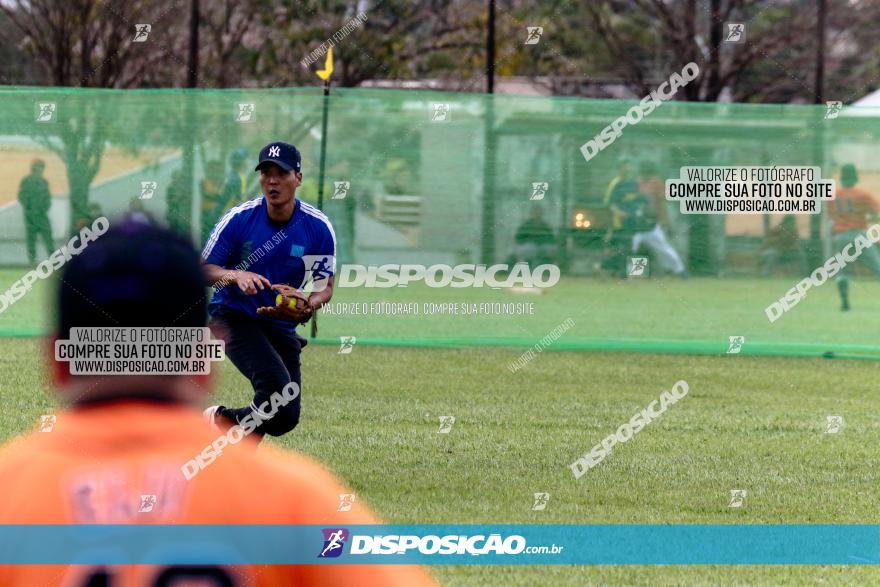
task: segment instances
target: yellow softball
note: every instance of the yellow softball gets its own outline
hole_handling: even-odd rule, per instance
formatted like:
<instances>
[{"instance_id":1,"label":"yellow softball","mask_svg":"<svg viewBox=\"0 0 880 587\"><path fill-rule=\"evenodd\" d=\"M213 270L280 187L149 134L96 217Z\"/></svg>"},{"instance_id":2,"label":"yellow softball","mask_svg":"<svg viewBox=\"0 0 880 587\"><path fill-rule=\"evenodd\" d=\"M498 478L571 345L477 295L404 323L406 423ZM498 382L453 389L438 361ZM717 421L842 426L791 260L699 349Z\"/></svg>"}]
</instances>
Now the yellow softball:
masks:
<instances>
[{"instance_id":1,"label":"yellow softball","mask_svg":"<svg viewBox=\"0 0 880 587\"><path fill-rule=\"evenodd\" d=\"M295 309L297 304L297 298L291 298L288 303L288 307L291 309ZM283 295L279 293L276 296L276 306L281 306L283 299Z\"/></svg>"}]
</instances>

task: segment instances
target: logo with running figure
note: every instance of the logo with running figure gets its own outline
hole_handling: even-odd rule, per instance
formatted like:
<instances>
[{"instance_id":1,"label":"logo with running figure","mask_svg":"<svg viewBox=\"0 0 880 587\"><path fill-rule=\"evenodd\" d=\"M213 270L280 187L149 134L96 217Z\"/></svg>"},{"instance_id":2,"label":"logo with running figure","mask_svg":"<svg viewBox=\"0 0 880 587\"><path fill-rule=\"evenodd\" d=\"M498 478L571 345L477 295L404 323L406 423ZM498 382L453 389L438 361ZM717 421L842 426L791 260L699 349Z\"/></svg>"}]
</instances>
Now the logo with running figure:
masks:
<instances>
[{"instance_id":1,"label":"logo with running figure","mask_svg":"<svg viewBox=\"0 0 880 587\"><path fill-rule=\"evenodd\" d=\"M355 494L339 494L340 503L336 511L341 512L347 512L351 510L356 499Z\"/></svg>"},{"instance_id":2,"label":"logo with running figure","mask_svg":"<svg viewBox=\"0 0 880 587\"><path fill-rule=\"evenodd\" d=\"M140 496L140 505L138 511L140 513L147 513L152 512L157 501L157 496L154 494L145 494Z\"/></svg>"},{"instance_id":3,"label":"logo with running figure","mask_svg":"<svg viewBox=\"0 0 880 587\"><path fill-rule=\"evenodd\" d=\"M39 428L40 432L50 432L52 431L57 420L57 417L54 415L42 415L40 418L40 426Z\"/></svg>"},{"instance_id":4,"label":"logo with running figure","mask_svg":"<svg viewBox=\"0 0 880 587\"><path fill-rule=\"evenodd\" d=\"M347 193L350 188L350 181L334 181L334 193L331 199L343 199L346 197Z\"/></svg>"},{"instance_id":5,"label":"logo with running figure","mask_svg":"<svg viewBox=\"0 0 880 587\"><path fill-rule=\"evenodd\" d=\"M540 40L541 36L543 33L543 27L527 27L527 38L524 44L529 45L537 44Z\"/></svg>"},{"instance_id":6,"label":"logo with running figure","mask_svg":"<svg viewBox=\"0 0 880 587\"><path fill-rule=\"evenodd\" d=\"M241 123L250 123L255 121L255 103L238 103L235 121Z\"/></svg>"},{"instance_id":7,"label":"logo with running figure","mask_svg":"<svg viewBox=\"0 0 880 587\"><path fill-rule=\"evenodd\" d=\"M627 275L631 278L647 276L648 262L649 261L647 257L629 257L627 263Z\"/></svg>"},{"instance_id":8,"label":"logo with running figure","mask_svg":"<svg viewBox=\"0 0 880 587\"><path fill-rule=\"evenodd\" d=\"M432 113L431 122L445 122L449 121L450 108L448 103L432 103Z\"/></svg>"},{"instance_id":9,"label":"logo with running figure","mask_svg":"<svg viewBox=\"0 0 880 587\"><path fill-rule=\"evenodd\" d=\"M826 434L836 434L840 432L844 424L842 416L836 415L828 415L826 421Z\"/></svg>"},{"instance_id":10,"label":"logo with running figure","mask_svg":"<svg viewBox=\"0 0 880 587\"><path fill-rule=\"evenodd\" d=\"M548 503L550 498L550 494L546 492L534 492L534 501L533 505L531 509L534 511L541 511L546 509Z\"/></svg>"},{"instance_id":11,"label":"logo with running figure","mask_svg":"<svg viewBox=\"0 0 880 587\"><path fill-rule=\"evenodd\" d=\"M730 491L730 501L727 507L736 508L741 508L744 504L745 499L747 495L747 491L740 489L734 489Z\"/></svg>"},{"instance_id":12,"label":"logo with running figure","mask_svg":"<svg viewBox=\"0 0 880 587\"><path fill-rule=\"evenodd\" d=\"M536 200L538 201L543 200L549 188L549 182L532 182L532 193L529 200Z\"/></svg>"},{"instance_id":13,"label":"logo with running figure","mask_svg":"<svg viewBox=\"0 0 880 587\"><path fill-rule=\"evenodd\" d=\"M439 418L440 426L437 432L441 434L446 434L450 433L454 425L455 421L455 416L440 416Z\"/></svg>"},{"instance_id":14,"label":"logo with running figure","mask_svg":"<svg viewBox=\"0 0 880 587\"><path fill-rule=\"evenodd\" d=\"M335 274L335 257L332 255L302 255L305 271L301 290L310 282L312 283L312 291L323 291L327 286L329 278Z\"/></svg>"},{"instance_id":15,"label":"logo with running figure","mask_svg":"<svg viewBox=\"0 0 880 587\"><path fill-rule=\"evenodd\" d=\"M740 353L745 342L745 336L729 336L729 346L726 354L736 354Z\"/></svg>"},{"instance_id":16,"label":"logo with running figure","mask_svg":"<svg viewBox=\"0 0 880 587\"><path fill-rule=\"evenodd\" d=\"M744 42L746 32L744 23L725 23L727 31L724 41L731 43L739 43Z\"/></svg>"},{"instance_id":17,"label":"logo with running figure","mask_svg":"<svg viewBox=\"0 0 880 587\"><path fill-rule=\"evenodd\" d=\"M340 348L337 354L351 354L356 343L356 336L340 336Z\"/></svg>"},{"instance_id":18,"label":"logo with running figure","mask_svg":"<svg viewBox=\"0 0 880 587\"><path fill-rule=\"evenodd\" d=\"M322 549L317 558L335 558L340 556L343 551L345 543L349 536L349 531L344 528L326 528L321 530L324 538Z\"/></svg>"},{"instance_id":19,"label":"logo with running figure","mask_svg":"<svg viewBox=\"0 0 880 587\"><path fill-rule=\"evenodd\" d=\"M138 199L151 199L155 194L158 188L158 182L154 181L141 181L141 194Z\"/></svg>"},{"instance_id":20,"label":"logo with running figure","mask_svg":"<svg viewBox=\"0 0 880 587\"><path fill-rule=\"evenodd\" d=\"M826 101L826 111L824 117L826 119L836 119L840 113L842 109L843 105L841 101Z\"/></svg>"},{"instance_id":21,"label":"logo with running figure","mask_svg":"<svg viewBox=\"0 0 880 587\"><path fill-rule=\"evenodd\" d=\"M57 108L56 103L36 103L35 106L36 110L35 121L42 123L56 122L56 114Z\"/></svg>"},{"instance_id":22,"label":"logo with running figure","mask_svg":"<svg viewBox=\"0 0 880 587\"><path fill-rule=\"evenodd\" d=\"M135 35L131 42L137 42L139 43L147 41L149 35L151 31L151 24L135 24Z\"/></svg>"}]
</instances>

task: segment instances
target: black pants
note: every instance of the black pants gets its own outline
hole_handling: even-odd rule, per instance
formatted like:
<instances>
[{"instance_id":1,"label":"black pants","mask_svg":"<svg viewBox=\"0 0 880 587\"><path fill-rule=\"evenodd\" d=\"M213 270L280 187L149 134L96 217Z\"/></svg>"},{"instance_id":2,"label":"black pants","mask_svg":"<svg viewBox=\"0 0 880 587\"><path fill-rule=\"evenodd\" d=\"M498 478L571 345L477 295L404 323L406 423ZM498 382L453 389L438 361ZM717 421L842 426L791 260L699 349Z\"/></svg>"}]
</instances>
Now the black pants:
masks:
<instances>
[{"instance_id":1,"label":"black pants","mask_svg":"<svg viewBox=\"0 0 880 587\"><path fill-rule=\"evenodd\" d=\"M25 214L26 243L28 258L31 265L36 265L36 249L38 237L43 240L48 256L53 252L53 242L50 222L47 214Z\"/></svg>"},{"instance_id":2,"label":"black pants","mask_svg":"<svg viewBox=\"0 0 880 587\"><path fill-rule=\"evenodd\" d=\"M256 407L268 401L273 393L280 393L285 386L292 381L301 386L300 351L308 342L294 333L287 333L249 315L229 310L221 310L212 317L209 324L215 337L225 339L225 352L231 361L253 386L255 394L252 405L237 409L223 408L220 415L240 423ZM298 424L301 410L301 392L294 400L281 407L274 417L262 423L256 428L255 433L280 436L292 430ZM267 403L264 411L272 411Z\"/></svg>"}]
</instances>

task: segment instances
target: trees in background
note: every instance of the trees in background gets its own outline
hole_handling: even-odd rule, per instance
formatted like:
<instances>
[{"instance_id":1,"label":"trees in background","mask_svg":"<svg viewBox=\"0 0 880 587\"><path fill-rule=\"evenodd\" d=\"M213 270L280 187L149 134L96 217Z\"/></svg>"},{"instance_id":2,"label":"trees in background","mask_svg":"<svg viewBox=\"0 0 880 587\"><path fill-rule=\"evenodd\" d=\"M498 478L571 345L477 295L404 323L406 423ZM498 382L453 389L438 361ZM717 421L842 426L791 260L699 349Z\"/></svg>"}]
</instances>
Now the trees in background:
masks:
<instances>
[{"instance_id":1,"label":"trees in background","mask_svg":"<svg viewBox=\"0 0 880 587\"><path fill-rule=\"evenodd\" d=\"M191 0L7 0L0 3L0 31L11 31L0 40L0 54L11 57L0 64L0 83L82 87L119 88L183 87L194 77L199 88L248 87L274 88L317 84L313 73L324 61L304 68L302 60L361 12L367 20L335 45L335 85L356 86L370 80L432 80L438 89L482 92L485 86L486 1L461 0L199 0L198 42L199 59L194 69L188 64ZM642 97L690 60L700 65L701 75L678 95L688 101L813 102L817 2L813 0L548 0L496 0L497 76L527 76L556 95L601 95L612 83ZM875 45L874 23L880 15L880 0L828 0L826 97L849 102L872 90L880 76L880 54ZM66 162L73 216L87 212L89 187L98 170L108 138L94 101L74 99L52 131L59 138L37 137ZM167 112L166 128L174 128L181 141L200 141L194 110ZM726 22L745 24L745 42L727 42ZM543 27L539 43L526 44L528 27ZM139 39L139 24L151 25L147 38ZM24 67L15 56L22 56L39 68ZM307 120L302 128L289 129L295 135L310 131Z\"/></svg>"},{"instance_id":2,"label":"trees in background","mask_svg":"<svg viewBox=\"0 0 880 587\"><path fill-rule=\"evenodd\" d=\"M70 87L125 88L141 86L149 79L159 83L167 79L154 67L162 51L157 43L133 42L136 34L135 24L154 20L160 27L165 15L159 13L161 2L143 0L107 2L95 0L68 0L61 2L50 0L13 0L0 3L0 8L10 23L20 31L23 41L20 48L40 67L42 78L48 85ZM99 121L119 114L106 111L107 104L74 95L56 105L60 113L56 124L35 127L36 139L60 157L65 163L70 190L71 224L78 218L88 216L89 186L98 172L107 142L108 127Z\"/></svg>"},{"instance_id":3,"label":"trees in background","mask_svg":"<svg viewBox=\"0 0 880 587\"><path fill-rule=\"evenodd\" d=\"M812 102L817 1L809 0L593 0L589 2L516 0L497 0L497 72L499 76L530 76L556 94L583 95L590 84L620 80L637 95L644 95L660 80L690 61L697 61L704 75L681 92L683 100L715 101L723 94L737 102ZM486 2L469 0L239 0L200 0L198 87L298 87L315 83L314 74L300 62L358 13L366 13L367 21L335 46L337 86L356 86L368 80L434 80L447 90L483 91ZM25 71L15 61L3 63L0 80L7 84L31 82L60 86L111 87L180 87L186 85L190 0L169 3L158 0L9 0L0 4L0 29L16 32L0 40L0 50L7 55L24 54L39 66L39 72ZM880 53L876 48L873 24L880 15L880 0L828 0L827 86L843 99L867 93L880 73ZM728 44L724 38L728 21L746 24L746 42ZM134 24L149 23L152 28L148 42L133 43ZM540 43L526 46L526 27L544 27Z\"/></svg>"}]
</instances>

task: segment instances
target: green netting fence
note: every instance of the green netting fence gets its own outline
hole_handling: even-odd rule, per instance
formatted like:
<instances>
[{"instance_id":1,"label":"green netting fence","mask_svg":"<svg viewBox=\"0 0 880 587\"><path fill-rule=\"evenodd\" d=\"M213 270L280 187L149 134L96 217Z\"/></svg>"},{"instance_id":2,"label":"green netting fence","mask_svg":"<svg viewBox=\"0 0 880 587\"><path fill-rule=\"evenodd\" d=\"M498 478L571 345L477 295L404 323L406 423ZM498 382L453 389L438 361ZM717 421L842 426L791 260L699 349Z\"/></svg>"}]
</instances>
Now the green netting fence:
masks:
<instances>
[{"instance_id":1,"label":"green netting fence","mask_svg":"<svg viewBox=\"0 0 880 587\"><path fill-rule=\"evenodd\" d=\"M692 353L802 356L880 356L880 288L871 272L855 266L851 291L853 311L841 313L833 281L811 290L801 303L771 325L763 311L827 257L831 246L821 215L798 215L794 220L794 246L778 255L766 254L782 215L682 215L671 202L656 205L666 237L691 276L687 279L664 274L651 249L635 251L608 236L613 221L606 195L626 163L637 180L678 178L681 166L819 166L824 177L836 177L842 164L855 164L863 190L880 195L880 164L873 155L880 142L880 111L849 107L832 113L824 106L666 102L587 162L579 148L637 102L367 89L333 89L327 102L329 127L323 137L321 122L325 101L320 88L215 91L7 88L0 90L0 292L31 269L19 187L35 159L43 160L52 197L49 215L54 247L60 247L78 227L98 215L144 214L203 241L218 215L218 193L231 193L232 203L260 195L254 165L258 149L274 139L296 143L304 159L299 197L318 206L321 143L327 141L322 207L335 224L340 265L458 265L526 262L558 265L561 281L547 289L431 287L425 282L390 288L340 287L319 321L319 341L339 343L340 337L355 337L359 344L450 346L506 345L545 351L606 350ZM53 283L50 278L0 313L0 335L35 335L50 328ZM544 228L541 248L523 248L516 235L536 223ZM639 278L626 277L627 256L646 257L652 269ZM37 258L47 254L38 241Z\"/></svg>"}]
</instances>

